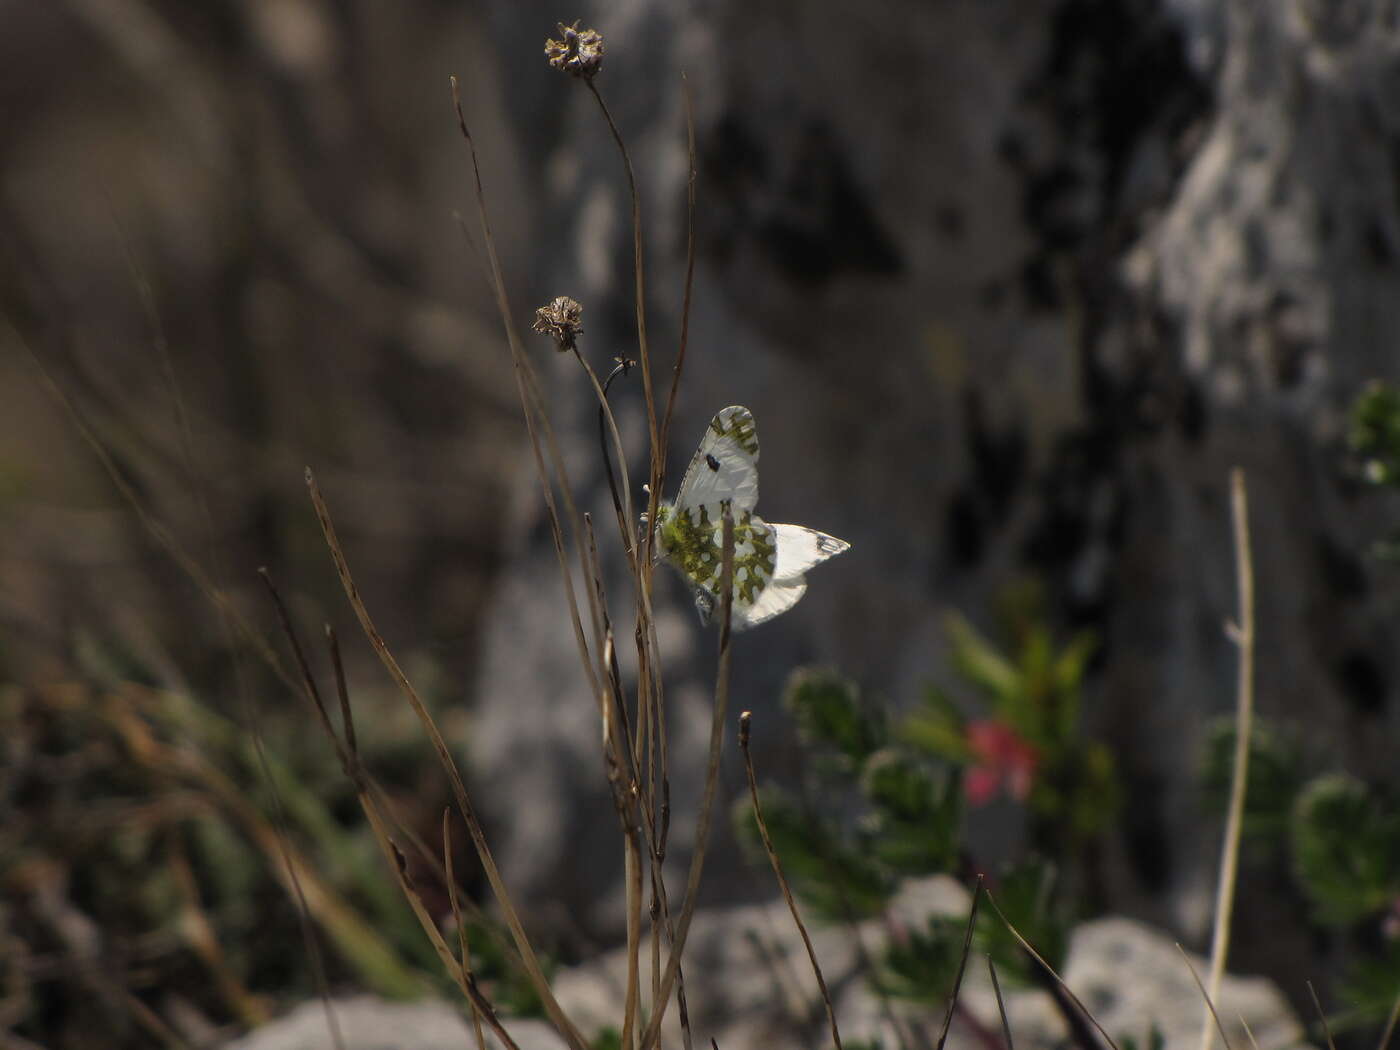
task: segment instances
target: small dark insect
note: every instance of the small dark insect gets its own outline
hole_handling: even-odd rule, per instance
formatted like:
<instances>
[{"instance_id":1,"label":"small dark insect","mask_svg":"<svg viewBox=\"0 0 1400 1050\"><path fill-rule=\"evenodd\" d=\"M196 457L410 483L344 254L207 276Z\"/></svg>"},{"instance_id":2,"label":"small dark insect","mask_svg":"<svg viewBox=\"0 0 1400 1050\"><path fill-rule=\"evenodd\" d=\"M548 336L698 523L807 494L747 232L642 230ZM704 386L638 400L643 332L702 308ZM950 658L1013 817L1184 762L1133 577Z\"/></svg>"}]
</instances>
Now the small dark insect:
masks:
<instances>
[{"instance_id":1,"label":"small dark insect","mask_svg":"<svg viewBox=\"0 0 1400 1050\"><path fill-rule=\"evenodd\" d=\"M706 462L709 468L714 472L718 472L720 468L720 464L717 458L712 454L706 453Z\"/></svg>"}]
</instances>

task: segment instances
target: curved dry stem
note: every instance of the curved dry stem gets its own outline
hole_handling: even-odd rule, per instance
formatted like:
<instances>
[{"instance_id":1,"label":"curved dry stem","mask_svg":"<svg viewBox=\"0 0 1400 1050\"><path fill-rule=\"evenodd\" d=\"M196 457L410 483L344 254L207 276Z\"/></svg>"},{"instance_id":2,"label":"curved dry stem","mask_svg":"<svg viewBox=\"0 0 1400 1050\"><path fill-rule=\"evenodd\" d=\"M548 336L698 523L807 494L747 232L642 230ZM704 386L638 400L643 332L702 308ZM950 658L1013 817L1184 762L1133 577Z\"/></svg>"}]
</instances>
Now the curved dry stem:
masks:
<instances>
[{"instance_id":1,"label":"curved dry stem","mask_svg":"<svg viewBox=\"0 0 1400 1050\"><path fill-rule=\"evenodd\" d=\"M754 815L763 845L785 901L804 944L823 1000L836 1050L842 1050L842 1043L831 998L812 942L786 878L763 816L754 767L749 745L750 739L751 712L745 711L740 716L739 743L746 771Z\"/></svg>"},{"instance_id":2,"label":"curved dry stem","mask_svg":"<svg viewBox=\"0 0 1400 1050\"><path fill-rule=\"evenodd\" d=\"M487 877L521 957L523 967L552 1022L574 1050L587 1050L587 1044L555 999L498 870L460 773L435 722L380 634L358 592L326 506L312 472L307 468L306 479L317 517L347 597L372 647L425 729L441 766L447 774L459 811L463 817Z\"/></svg>"},{"instance_id":3,"label":"curved dry stem","mask_svg":"<svg viewBox=\"0 0 1400 1050\"><path fill-rule=\"evenodd\" d=\"M586 78L584 82L597 102L619 149L624 165L628 182L632 205L636 315L639 355L643 376L643 385L652 455L650 475L654 480L657 476L657 459L661 450L651 375L645 304L645 279L640 196L629 152L607 105L592 78Z\"/></svg>"},{"instance_id":4,"label":"curved dry stem","mask_svg":"<svg viewBox=\"0 0 1400 1050\"><path fill-rule=\"evenodd\" d=\"M582 573L587 574L586 558L578 539L583 532L564 461L543 405L533 367L525 353L510 307L502 270L486 208L484 190L474 142L462 111L457 77L449 77L460 132L468 148L474 179L476 205L489 261L493 288L512 358L517 386L538 476L541 482L553 542L560 565L577 646L596 701L601 708L605 702L601 682L596 674L584 634L551 482L551 472L546 466L540 444L542 433L574 536ZM590 589L589 606L595 636L599 630L600 613Z\"/></svg>"},{"instance_id":5,"label":"curved dry stem","mask_svg":"<svg viewBox=\"0 0 1400 1050\"><path fill-rule=\"evenodd\" d=\"M1219 994L1227 957L1245 803L1254 696L1254 649L1255 637L1254 582L1249 533L1247 495L1244 473L1239 467L1231 471L1231 503L1234 546L1238 580L1238 621L1232 633L1239 649L1234 757L1228 812L1223 841L1207 987L1202 990L1208 1006ZM1208 1014L1202 1021L1201 1050L1211 1050L1213 1031Z\"/></svg>"},{"instance_id":6,"label":"curved dry stem","mask_svg":"<svg viewBox=\"0 0 1400 1050\"><path fill-rule=\"evenodd\" d=\"M953 1014L958 1002L962 980L964 975L967 960L970 954L972 941L980 899L984 891L984 876L979 873L975 886L965 933L965 937L954 984L943 1022L939 1038L936 1045L936 1050L943 1050L950 1030Z\"/></svg>"},{"instance_id":7,"label":"curved dry stem","mask_svg":"<svg viewBox=\"0 0 1400 1050\"><path fill-rule=\"evenodd\" d=\"M1044 971L1053 979L1055 986L1062 990L1084 1018L1089 1021L1112 1050L1120 1050L1119 1046L1056 971L1025 938L1007 918L997 904L991 890L983 890L989 904L1018 943ZM1089 1042L1087 1038L1083 1041L1085 1050L1089 1050Z\"/></svg>"},{"instance_id":8,"label":"curved dry stem","mask_svg":"<svg viewBox=\"0 0 1400 1050\"><path fill-rule=\"evenodd\" d=\"M1211 1018L1213 1018L1215 1030L1219 1032L1226 1050L1231 1050L1228 1038L1212 998L1207 991L1184 949L1176 942L1176 947L1202 996Z\"/></svg>"}]
</instances>

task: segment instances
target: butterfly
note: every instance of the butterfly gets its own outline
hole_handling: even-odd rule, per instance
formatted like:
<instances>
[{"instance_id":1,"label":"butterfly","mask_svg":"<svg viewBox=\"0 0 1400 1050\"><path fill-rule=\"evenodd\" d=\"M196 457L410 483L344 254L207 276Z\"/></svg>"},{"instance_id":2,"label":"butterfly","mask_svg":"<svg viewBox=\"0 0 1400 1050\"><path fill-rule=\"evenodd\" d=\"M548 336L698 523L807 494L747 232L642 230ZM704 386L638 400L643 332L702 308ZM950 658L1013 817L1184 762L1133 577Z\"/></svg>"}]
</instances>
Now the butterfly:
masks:
<instances>
[{"instance_id":1,"label":"butterfly","mask_svg":"<svg viewBox=\"0 0 1400 1050\"><path fill-rule=\"evenodd\" d=\"M741 630L760 624L790 609L806 592L805 572L849 548L848 542L804 526L767 523L754 513L758 497L758 443L753 415L743 406L729 406L714 415L684 475L675 502L658 507L656 534L658 555L673 564L694 588L696 605L703 623L709 622L717 606L721 577L724 505L728 504L733 522L733 580L732 627Z\"/></svg>"}]
</instances>

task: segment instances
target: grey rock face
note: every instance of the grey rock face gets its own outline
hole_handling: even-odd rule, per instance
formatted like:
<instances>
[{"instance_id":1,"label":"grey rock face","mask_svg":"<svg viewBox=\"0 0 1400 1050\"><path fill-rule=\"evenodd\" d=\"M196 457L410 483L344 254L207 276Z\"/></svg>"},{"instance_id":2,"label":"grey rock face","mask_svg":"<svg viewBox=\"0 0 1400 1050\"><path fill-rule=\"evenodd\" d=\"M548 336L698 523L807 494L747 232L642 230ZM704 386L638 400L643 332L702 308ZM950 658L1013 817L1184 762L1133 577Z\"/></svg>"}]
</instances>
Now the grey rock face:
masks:
<instances>
[{"instance_id":1,"label":"grey rock face","mask_svg":"<svg viewBox=\"0 0 1400 1050\"><path fill-rule=\"evenodd\" d=\"M1260 709L1265 716L1304 719L1319 750L1363 772L1382 770L1397 726L1391 685L1400 669L1386 629L1396 590L1361 555L1381 508L1342 476L1338 443L1344 407L1369 375L1400 377L1396 280L1397 32L1390 6L1044 0L1015 6L874 2L853 15L845 5L610 5L593 20L609 37L602 84L631 143L647 201L653 346L666 375L677 323L684 165L678 70L695 90L700 167L696 304L671 470L678 474L710 412L734 402L754 410L764 446L762 514L815 525L853 542L852 551L823 571L798 609L739 641L734 700L778 733L773 701L786 671L801 661L830 663L898 701L946 670L941 612L951 605L983 619L999 589L1029 574L1047 580L1061 621L1096 628L1103 641L1089 726L1116 746L1128 807L1109 852L1104 905L1152 917L1197 938L1205 931L1217 841L1194 786L1202 723L1232 706L1234 652L1221 627L1235 606L1226 485L1232 465L1249 471L1260 598ZM497 800L495 831L512 880L528 898L560 902L591 930L616 928L614 839L588 831L611 818L553 560L527 480L515 532L523 538L488 630L472 764ZM534 144L557 173L560 242L540 243L541 267L585 305L586 343L597 361L630 348L631 238L617 159L583 93L559 83L569 123L559 142ZM676 799L695 798L712 660L680 586L660 586L673 685ZM553 391L588 506L606 508L584 386L561 364ZM1253 962L1250 934L1277 900L1261 890L1241 907L1238 952ZM638 451L643 428L636 398L621 397L622 423ZM744 890L722 847L714 871L721 892ZM777 745L766 773L793 774L799 757ZM1272 957L1296 975L1305 967L1301 940Z\"/></svg>"}]
</instances>

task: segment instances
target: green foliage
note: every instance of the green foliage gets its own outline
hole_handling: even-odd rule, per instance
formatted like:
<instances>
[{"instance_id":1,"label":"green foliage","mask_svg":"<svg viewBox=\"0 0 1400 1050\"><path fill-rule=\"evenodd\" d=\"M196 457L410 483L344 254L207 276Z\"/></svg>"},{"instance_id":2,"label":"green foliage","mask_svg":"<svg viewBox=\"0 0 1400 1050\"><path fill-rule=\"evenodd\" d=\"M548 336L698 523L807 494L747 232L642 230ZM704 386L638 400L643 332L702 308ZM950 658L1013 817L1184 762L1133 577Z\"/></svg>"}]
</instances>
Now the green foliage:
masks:
<instances>
[{"instance_id":1,"label":"green foliage","mask_svg":"<svg viewBox=\"0 0 1400 1050\"><path fill-rule=\"evenodd\" d=\"M1377 379L1366 386L1352 407L1349 443L1354 453L1363 457L1365 477L1373 483L1400 487L1400 390Z\"/></svg>"},{"instance_id":2,"label":"green foliage","mask_svg":"<svg viewBox=\"0 0 1400 1050\"><path fill-rule=\"evenodd\" d=\"M1053 866L1042 860L1024 860L1005 870L994 886L995 899L1007 921L1048 961L1058 969L1065 958L1068 949L1069 927L1063 908L1057 906L1054 893L1056 872ZM1013 981L1028 981L1033 962L1027 958L1013 934L999 918L984 915L985 923L979 923L979 949L985 954L991 955L999 971Z\"/></svg>"},{"instance_id":3,"label":"green foliage","mask_svg":"<svg viewBox=\"0 0 1400 1050\"><path fill-rule=\"evenodd\" d=\"M894 875L856 842L843 837L834 823L801 810L785 793L767 786L760 791L760 802L772 841L790 885L817 917L829 920L860 919L881 913L894 890ZM734 812L737 833L744 848L757 864L767 864L761 838L748 798L736 800Z\"/></svg>"},{"instance_id":4,"label":"green foliage","mask_svg":"<svg viewBox=\"0 0 1400 1050\"><path fill-rule=\"evenodd\" d=\"M1164 1033L1156 1023L1152 1023L1147 1031L1146 1045L1141 1050L1165 1050L1166 1041ZM1123 1034L1118 1036L1117 1040L1120 1050L1139 1050L1139 1044L1137 1038L1130 1034Z\"/></svg>"},{"instance_id":5,"label":"green foliage","mask_svg":"<svg viewBox=\"0 0 1400 1050\"><path fill-rule=\"evenodd\" d=\"M863 704L855 686L846 679L829 671L805 667L794 672L789 680L784 697L784 705L793 716L804 741L830 748L845 759L852 769L860 765L886 742L888 731L881 714L870 705Z\"/></svg>"},{"instance_id":6,"label":"green foliage","mask_svg":"<svg viewBox=\"0 0 1400 1050\"><path fill-rule=\"evenodd\" d=\"M1302 790L1296 803L1292 834L1294 870L1299 883L1325 923L1344 925L1374 916L1386 910L1400 893L1400 816L1393 805L1386 805L1360 782L1343 774L1319 777Z\"/></svg>"},{"instance_id":7,"label":"green foliage","mask_svg":"<svg viewBox=\"0 0 1400 1050\"><path fill-rule=\"evenodd\" d=\"M1002 761L1033 767L1025 801L1033 817L1031 834L1035 847L1050 856L1070 858L1109 824L1121 803L1111 754L1102 743L1085 738L1082 731L1082 685L1096 644L1091 634L1081 632L1057 651L1050 630L1039 613L1037 594L1021 592L1020 607L1008 617L1012 648L1005 653L957 613L948 617L948 629L953 642L953 662L963 682L989 712L993 725L1009 729L1026 748L1023 757L1010 751ZM900 725L900 738L910 746L969 769L988 764L987 756L979 754L977 738L969 730L971 723L944 690L930 688L921 707ZM1015 767L1002 770L1013 795Z\"/></svg>"},{"instance_id":8,"label":"green foliage","mask_svg":"<svg viewBox=\"0 0 1400 1050\"><path fill-rule=\"evenodd\" d=\"M874 979L882 994L897 998L934 1005L945 1001L955 980L966 930L965 920L950 916L932 916L923 930L907 930L894 940L881 962Z\"/></svg>"},{"instance_id":9,"label":"green foliage","mask_svg":"<svg viewBox=\"0 0 1400 1050\"><path fill-rule=\"evenodd\" d=\"M874 753L864 767L860 787L871 808L866 837L874 856L895 874L913 875L950 870L957 862L962 799L957 778L947 773L938 774L907 751L890 747Z\"/></svg>"},{"instance_id":10,"label":"green foliage","mask_svg":"<svg viewBox=\"0 0 1400 1050\"><path fill-rule=\"evenodd\" d=\"M1288 833L1296 798L1304 783L1302 757L1297 746L1264 722L1255 720L1250 739L1243 831L1246 836L1269 842L1280 842ZM1208 725L1203 763L1202 784L1208 804L1222 814L1227 810L1237 735L1234 718L1224 717Z\"/></svg>"},{"instance_id":11,"label":"green foliage","mask_svg":"<svg viewBox=\"0 0 1400 1050\"><path fill-rule=\"evenodd\" d=\"M622 1038L620 1030L613 1026L604 1026L598 1032L590 1043L591 1050L621 1050Z\"/></svg>"},{"instance_id":12,"label":"green foliage","mask_svg":"<svg viewBox=\"0 0 1400 1050\"><path fill-rule=\"evenodd\" d=\"M1350 423L1349 443L1352 450L1362 461L1362 475L1369 483L1400 489L1400 390L1377 379L1366 386L1353 405ZM1400 562L1400 530L1374 546L1375 555L1386 560Z\"/></svg>"},{"instance_id":13,"label":"green foliage","mask_svg":"<svg viewBox=\"0 0 1400 1050\"><path fill-rule=\"evenodd\" d=\"M966 921L963 917L935 915L920 929L900 931L882 960L876 979L882 993L939 1008L943 1005L956 977L966 936ZM1053 870L1043 862L1024 862L1006 869L994 883L996 901L1008 921L1054 965L1060 964L1067 946L1067 929L1053 903ZM1032 962L1001 918L984 904L979 910L973 934L970 960L991 957L1004 984L1013 985L1029 981Z\"/></svg>"}]
</instances>

